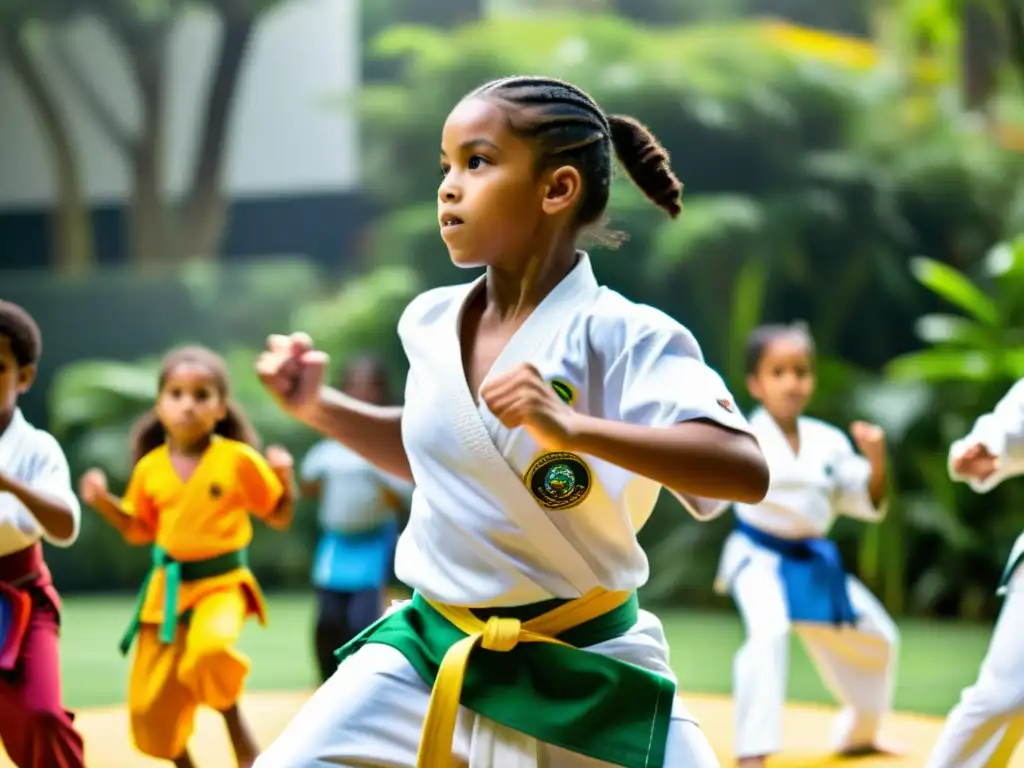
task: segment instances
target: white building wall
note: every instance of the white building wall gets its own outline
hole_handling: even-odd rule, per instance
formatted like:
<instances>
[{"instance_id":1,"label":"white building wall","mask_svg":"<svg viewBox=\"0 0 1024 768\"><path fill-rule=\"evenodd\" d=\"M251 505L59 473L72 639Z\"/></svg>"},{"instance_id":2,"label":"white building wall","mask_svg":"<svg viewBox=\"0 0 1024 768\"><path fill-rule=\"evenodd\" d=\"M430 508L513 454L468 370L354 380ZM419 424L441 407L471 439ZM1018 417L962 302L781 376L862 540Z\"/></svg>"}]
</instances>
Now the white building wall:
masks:
<instances>
[{"instance_id":1,"label":"white building wall","mask_svg":"<svg viewBox=\"0 0 1024 768\"><path fill-rule=\"evenodd\" d=\"M358 183L357 124L353 108L337 103L359 87L359 47L358 0L287 0L262 18L240 78L227 155L227 192L235 198L349 191ZM98 20L86 20L34 36L31 42L46 75L57 92L79 150L88 197L93 204L123 201L129 189L129 173L123 158L94 121L52 58L53 35L69 45L82 69L127 126L137 125L138 105L129 73L115 44ZM219 36L219 23L214 15L194 8L183 17L174 32L169 60L166 182L170 193L181 193L191 171L200 134L202 110ZM31 108L11 70L0 59L0 211L45 207L53 199L54 189L47 147Z\"/></svg>"}]
</instances>

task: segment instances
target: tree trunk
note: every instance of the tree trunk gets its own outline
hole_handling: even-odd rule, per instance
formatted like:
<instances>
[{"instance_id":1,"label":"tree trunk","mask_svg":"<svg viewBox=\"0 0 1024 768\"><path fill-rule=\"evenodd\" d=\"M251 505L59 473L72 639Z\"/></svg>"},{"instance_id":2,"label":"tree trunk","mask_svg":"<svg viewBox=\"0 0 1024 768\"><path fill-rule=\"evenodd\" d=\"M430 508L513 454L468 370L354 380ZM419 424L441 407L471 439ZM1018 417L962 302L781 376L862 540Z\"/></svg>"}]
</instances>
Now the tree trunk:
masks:
<instances>
[{"instance_id":1,"label":"tree trunk","mask_svg":"<svg viewBox=\"0 0 1024 768\"><path fill-rule=\"evenodd\" d=\"M994 91L1001 57L1002 42L996 22L986 6L979 2L968 2L963 5L961 20L962 27L961 40L961 73L963 106L966 110L988 113L989 98Z\"/></svg>"},{"instance_id":2,"label":"tree trunk","mask_svg":"<svg viewBox=\"0 0 1024 768\"><path fill-rule=\"evenodd\" d=\"M168 208L165 201L163 165L166 127L165 122L166 93L164 79L168 27L147 45L145 36L129 50L139 94L142 118L139 132L132 145L131 156L133 184L129 209L128 238L130 245L130 258L133 263L148 269L172 267L177 261Z\"/></svg>"},{"instance_id":3,"label":"tree trunk","mask_svg":"<svg viewBox=\"0 0 1024 768\"><path fill-rule=\"evenodd\" d=\"M224 191L225 151L238 82L255 25L253 17L235 17L223 16L222 21L222 34L219 51L201 123L202 137L189 191L184 208L181 254L184 259L216 260L225 229L227 204Z\"/></svg>"},{"instance_id":4,"label":"tree trunk","mask_svg":"<svg viewBox=\"0 0 1024 768\"><path fill-rule=\"evenodd\" d=\"M59 110L55 97L23 40L20 28L5 28L3 35L13 69L33 107L43 133L50 146L50 159L55 182L57 198L53 216L53 240L51 262L60 272L71 275L87 274L95 265L95 251L91 216L82 185L78 161L64 116Z\"/></svg>"},{"instance_id":5,"label":"tree trunk","mask_svg":"<svg viewBox=\"0 0 1024 768\"><path fill-rule=\"evenodd\" d=\"M1000 5L1000 14L1007 37L1008 45L1009 60L1017 75L1019 81L1024 81L1024 9L1012 0L1004 0Z\"/></svg>"}]
</instances>

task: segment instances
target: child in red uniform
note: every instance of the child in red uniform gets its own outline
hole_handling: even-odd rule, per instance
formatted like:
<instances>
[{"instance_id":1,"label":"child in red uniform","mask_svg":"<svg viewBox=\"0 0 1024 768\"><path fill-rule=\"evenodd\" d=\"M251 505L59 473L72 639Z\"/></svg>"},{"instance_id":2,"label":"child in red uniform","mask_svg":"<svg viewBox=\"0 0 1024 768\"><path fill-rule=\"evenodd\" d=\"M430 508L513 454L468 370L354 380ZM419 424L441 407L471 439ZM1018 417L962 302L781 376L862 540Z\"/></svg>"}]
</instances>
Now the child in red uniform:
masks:
<instances>
[{"instance_id":1,"label":"child in red uniform","mask_svg":"<svg viewBox=\"0 0 1024 768\"><path fill-rule=\"evenodd\" d=\"M82 739L72 726L73 715L62 707L58 646L60 602L43 557L41 539L58 546L70 546L78 536L80 509L71 487L67 461L56 439L27 423L17 406L17 399L32 385L42 346L40 332L34 320L17 305L0 300L0 740L17 768L81 768L84 764Z\"/></svg>"}]
</instances>

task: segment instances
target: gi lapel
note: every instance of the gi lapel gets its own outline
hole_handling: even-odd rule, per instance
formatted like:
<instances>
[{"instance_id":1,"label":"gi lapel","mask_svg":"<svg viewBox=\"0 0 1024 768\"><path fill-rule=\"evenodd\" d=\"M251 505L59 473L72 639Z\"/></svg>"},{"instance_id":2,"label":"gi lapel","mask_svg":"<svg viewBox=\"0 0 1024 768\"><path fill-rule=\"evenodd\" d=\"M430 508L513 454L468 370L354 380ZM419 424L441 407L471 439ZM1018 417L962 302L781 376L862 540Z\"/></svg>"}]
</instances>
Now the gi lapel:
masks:
<instances>
[{"instance_id":1,"label":"gi lapel","mask_svg":"<svg viewBox=\"0 0 1024 768\"><path fill-rule=\"evenodd\" d=\"M12 419L6 429L0 437L0 469L10 468L13 464L16 452L28 428L20 409L16 409Z\"/></svg>"},{"instance_id":2,"label":"gi lapel","mask_svg":"<svg viewBox=\"0 0 1024 768\"><path fill-rule=\"evenodd\" d=\"M599 585L599 580L588 563L554 523L495 445L481 414L484 405L477 406L467 384L459 342L463 307L482 282L478 280L465 295L463 302L452 309L449 329L457 342L449 346L451 358L443 371L450 379L449 387L454 396L447 400L451 422L456 436L481 464L484 471L477 476L486 478L493 493L502 500L509 515L529 539L536 551L582 595ZM560 332L574 313L597 299L598 287L586 255L582 253L576 266L534 311L500 354L487 378L492 378L509 370L519 363L533 360L543 345L550 342L551 334Z\"/></svg>"}]
</instances>

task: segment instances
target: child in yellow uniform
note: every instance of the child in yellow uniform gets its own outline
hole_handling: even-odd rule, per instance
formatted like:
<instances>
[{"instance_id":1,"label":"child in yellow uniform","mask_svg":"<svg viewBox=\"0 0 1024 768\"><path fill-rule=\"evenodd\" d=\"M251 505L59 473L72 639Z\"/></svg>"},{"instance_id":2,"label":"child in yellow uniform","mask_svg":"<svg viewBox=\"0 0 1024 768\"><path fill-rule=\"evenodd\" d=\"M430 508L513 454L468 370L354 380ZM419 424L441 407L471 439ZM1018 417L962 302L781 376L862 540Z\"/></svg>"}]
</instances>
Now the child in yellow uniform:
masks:
<instances>
[{"instance_id":1,"label":"child in yellow uniform","mask_svg":"<svg viewBox=\"0 0 1024 768\"><path fill-rule=\"evenodd\" d=\"M132 437L134 470L123 500L109 493L104 473L93 469L81 479L81 496L133 544L153 545L153 566L140 592L139 607L122 642L123 654L137 638L128 691L132 737L137 748L147 755L172 761L179 768L194 766L187 749L197 707L204 704L223 714L239 765L243 768L253 763L259 750L241 717L237 706L251 662L235 648L245 619L251 614L265 622L265 609L259 586L247 565L246 552L253 532L250 514L283 531L290 524L293 507L293 461L285 449L269 448L265 460L254 447L257 438L241 410L229 400L228 378L222 359L207 349L192 347L171 351L162 365L156 407L137 424Z\"/></svg>"}]
</instances>

